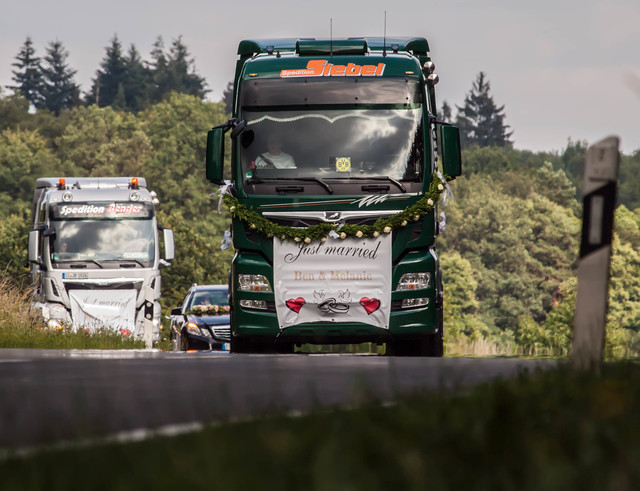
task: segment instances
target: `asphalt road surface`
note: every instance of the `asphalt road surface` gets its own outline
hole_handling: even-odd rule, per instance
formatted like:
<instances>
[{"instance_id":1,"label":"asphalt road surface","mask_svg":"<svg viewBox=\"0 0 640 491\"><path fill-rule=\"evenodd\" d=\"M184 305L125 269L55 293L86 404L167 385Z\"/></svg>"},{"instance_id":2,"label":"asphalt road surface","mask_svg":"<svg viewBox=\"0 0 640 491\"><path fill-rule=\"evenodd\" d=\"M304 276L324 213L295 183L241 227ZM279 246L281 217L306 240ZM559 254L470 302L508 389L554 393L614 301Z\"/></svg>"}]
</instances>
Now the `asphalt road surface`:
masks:
<instances>
[{"instance_id":1,"label":"asphalt road surface","mask_svg":"<svg viewBox=\"0 0 640 491\"><path fill-rule=\"evenodd\" d=\"M0 350L0 451L13 451L93 438L103 438L122 433L245 419L276 412L293 413L320 407L351 407L368 400L391 402L398 396L423 389L462 389L498 377L513 377L521 371L554 367L554 361L537 360L460 358L399 358L370 355L245 355L220 352L194 353L175 353L151 351Z\"/></svg>"}]
</instances>

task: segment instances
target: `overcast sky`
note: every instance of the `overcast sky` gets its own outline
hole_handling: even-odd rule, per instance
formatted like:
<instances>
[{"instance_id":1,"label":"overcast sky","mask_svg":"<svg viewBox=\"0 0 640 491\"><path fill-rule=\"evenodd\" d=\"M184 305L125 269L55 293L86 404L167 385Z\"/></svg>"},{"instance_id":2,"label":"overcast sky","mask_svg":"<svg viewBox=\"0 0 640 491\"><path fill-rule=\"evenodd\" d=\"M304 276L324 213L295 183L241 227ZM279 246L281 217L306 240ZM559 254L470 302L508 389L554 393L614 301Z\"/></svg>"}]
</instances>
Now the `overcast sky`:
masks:
<instances>
[{"instance_id":1,"label":"overcast sky","mask_svg":"<svg viewBox=\"0 0 640 491\"><path fill-rule=\"evenodd\" d=\"M570 139L592 143L614 133L621 138L623 152L628 154L640 148L640 0L437 0L371 1L327 0L312 2L285 0L248 0L223 2L216 0L114 0L97 2L93 0L32 0L24 2L0 0L0 86L10 85L14 60L27 36L31 36L38 56L44 56L48 42L60 40L69 53L68 64L77 71L76 80L86 92L112 38L117 35L125 50L133 43L146 61L157 36L162 36L167 48L180 35L194 59L198 73L207 80L211 100L219 100L228 81L233 77L238 42L243 39L278 37L329 37L332 18L334 37L383 35L385 10L387 11L387 36L423 36L428 39L440 82L437 87L439 107L445 99L451 106L461 105L479 71L485 72L491 84L491 92L497 105L505 105L506 122L514 131L515 148L537 151L561 151Z\"/></svg>"}]
</instances>

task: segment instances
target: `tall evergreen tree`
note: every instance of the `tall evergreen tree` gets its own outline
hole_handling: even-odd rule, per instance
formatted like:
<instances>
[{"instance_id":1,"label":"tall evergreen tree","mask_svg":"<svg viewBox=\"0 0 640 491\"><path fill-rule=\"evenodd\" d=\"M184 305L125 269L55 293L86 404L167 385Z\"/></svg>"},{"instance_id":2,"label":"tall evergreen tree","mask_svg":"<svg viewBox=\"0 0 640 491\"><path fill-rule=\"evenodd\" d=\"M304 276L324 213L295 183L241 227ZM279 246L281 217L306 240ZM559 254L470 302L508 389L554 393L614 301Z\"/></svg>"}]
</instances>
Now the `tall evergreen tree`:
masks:
<instances>
[{"instance_id":1,"label":"tall evergreen tree","mask_svg":"<svg viewBox=\"0 0 640 491\"><path fill-rule=\"evenodd\" d=\"M150 55L151 61L146 63L146 67L148 75L148 80L147 99L153 104L161 101L164 95L170 91L169 86L169 78L168 63L164 48L163 37L159 36L154 43Z\"/></svg>"},{"instance_id":2,"label":"tall evergreen tree","mask_svg":"<svg viewBox=\"0 0 640 491\"><path fill-rule=\"evenodd\" d=\"M504 124L504 106L497 107L490 93L490 84L484 72L480 72L469 93L466 97L462 107L456 106L458 111L457 118L457 124L461 131L463 145L467 147L477 145L481 147L490 146L504 147L512 143L509 139L513 133L508 131L509 126Z\"/></svg>"},{"instance_id":3,"label":"tall evergreen tree","mask_svg":"<svg viewBox=\"0 0 640 491\"><path fill-rule=\"evenodd\" d=\"M24 44L16 57L16 61L12 65L17 69L12 71L13 75L12 79L16 85L7 87L22 95L32 105L36 108L42 106L41 96L43 80L42 79L42 71L40 58L35 56L35 50L31 39L28 35Z\"/></svg>"},{"instance_id":4,"label":"tall evergreen tree","mask_svg":"<svg viewBox=\"0 0 640 491\"><path fill-rule=\"evenodd\" d=\"M181 36L174 40L168 54L164 50L164 44L162 38L158 37L151 52L151 61L146 65L149 73L149 100L154 103L161 101L168 93L175 92L187 94L203 99L207 92L205 80L196 73L194 62L189 53L187 47L183 44Z\"/></svg>"},{"instance_id":5,"label":"tall evergreen tree","mask_svg":"<svg viewBox=\"0 0 640 491\"><path fill-rule=\"evenodd\" d=\"M125 59L126 76L123 85L126 104L127 108L135 112L141 109L145 105L147 82L147 72L143 64L139 53L134 45L132 44Z\"/></svg>"},{"instance_id":6,"label":"tall evergreen tree","mask_svg":"<svg viewBox=\"0 0 640 491\"><path fill-rule=\"evenodd\" d=\"M205 80L196 73L194 62L189 53L187 47L183 44L181 35L173 41L170 50L167 67L169 71L171 84L170 90L196 96L202 100L207 93Z\"/></svg>"},{"instance_id":7,"label":"tall evergreen tree","mask_svg":"<svg viewBox=\"0 0 640 491\"><path fill-rule=\"evenodd\" d=\"M43 83L41 95L43 102L43 107L59 115L62 109L70 108L79 103L79 87L74 81L74 77L77 71L71 69L66 62L68 54L60 41L50 42L46 50L45 62L42 68Z\"/></svg>"},{"instance_id":8,"label":"tall evergreen tree","mask_svg":"<svg viewBox=\"0 0 640 491\"><path fill-rule=\"evenodd\" d=\"M107 47L105 55L96 74L96 78L93 81L91 90L85 99L90 103L95 103L100 107L104 107L112 105L120 87L124 85L126 76L126 63L122 51L122 47L116 35L111 41L111 45Z\"/></svg>"}]
</instances>

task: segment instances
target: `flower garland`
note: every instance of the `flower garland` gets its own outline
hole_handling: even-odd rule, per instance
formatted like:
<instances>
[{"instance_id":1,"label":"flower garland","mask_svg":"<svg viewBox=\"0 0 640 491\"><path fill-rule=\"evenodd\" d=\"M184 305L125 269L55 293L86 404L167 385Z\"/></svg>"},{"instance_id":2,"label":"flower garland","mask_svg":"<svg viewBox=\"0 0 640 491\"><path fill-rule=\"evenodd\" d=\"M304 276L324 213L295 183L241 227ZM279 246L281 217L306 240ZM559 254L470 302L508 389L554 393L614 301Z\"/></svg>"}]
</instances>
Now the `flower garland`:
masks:
<instances>
[{"instance_id":1,"label":"flower garland","mask_svg":"<svg viewBox=\"0 0 640 491\"><path fill-rule=\"evenodd\" d=\"M269 238L277 237L281 240L310 243L316 240L325 241L328 236L343 239L348 237L365 238L377 237L383 233L390 233L394 230L404 227L411 221L416 222L432 210L447 185L447 178L434 174L427 193L411 206L389 217L380 218L372 225L356 225L344 223L322 223L303 228L298 228L277 224L259 214L255 209L245 206L227 192L223 196L224 202L233 217L245 223L253 230Z\"/></svg>"},{"instance_id":2,"label":"flower garland","mask_svg":"<svg viewBox=\"0 0 640 491\"><path fill-rule=\"evenodd\" d=\"M227 305L194 305L191 310L187 312L187 316L190 314L200 316L205 315L209 316L228 315L230 312L230 307Z\"/></svg>"}]
</instances>

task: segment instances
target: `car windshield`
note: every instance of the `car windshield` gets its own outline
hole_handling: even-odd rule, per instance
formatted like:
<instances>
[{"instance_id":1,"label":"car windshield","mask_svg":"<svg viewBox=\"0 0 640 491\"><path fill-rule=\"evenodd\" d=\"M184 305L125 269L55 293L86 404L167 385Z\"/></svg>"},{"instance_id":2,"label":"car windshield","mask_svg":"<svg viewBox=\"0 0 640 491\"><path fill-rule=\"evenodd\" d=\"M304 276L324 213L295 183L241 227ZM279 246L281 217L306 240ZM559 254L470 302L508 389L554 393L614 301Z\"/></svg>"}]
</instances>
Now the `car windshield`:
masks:
<instances>
[{"instance_id":1,"label":"car windshield","mask_svg":"<svg viewBox=\"0 0 640 491\"><path fill-rule=\"evenodd\" d=\"M204 291L196 291L189 301L187 308L187 310L191 310L197 305L205 306L212 305L228 305L227 290L204 290Z\"/></svg>"},{"instance_id":2,"label":"car windshield","mask_svg":"<svg viewBox=\"0 0 640 491\"><path fill-rule=\"evenodd\" d=\"M250 182L262 179L393 179L399 181L421 182L424 159L424 147L422 98L417 81L401 78L382 80L302 80L289 83L274 81L259 81L244 84L241 96L243 106L242 117L248 124L239 139L242 169L245 180Z\"/></svg>"},{"instance_id":3,"label":"car windshield","mask_svg":"<svg viewBox=\"0 0 640 491\"><path fill-rule=\"evenodd\" d=\"M139 209L116 213L107 210L109 206L83 204L75 207L73 211L69 211L69 205L58 205L52 210L50 223L53 230L50 243L51 259L53 263L81 262L85 261L99 263L106 261L130 261L139 263L149 268L155 260L156 239L152 207L138 204Z\"/></svg>"}]
</instances>

